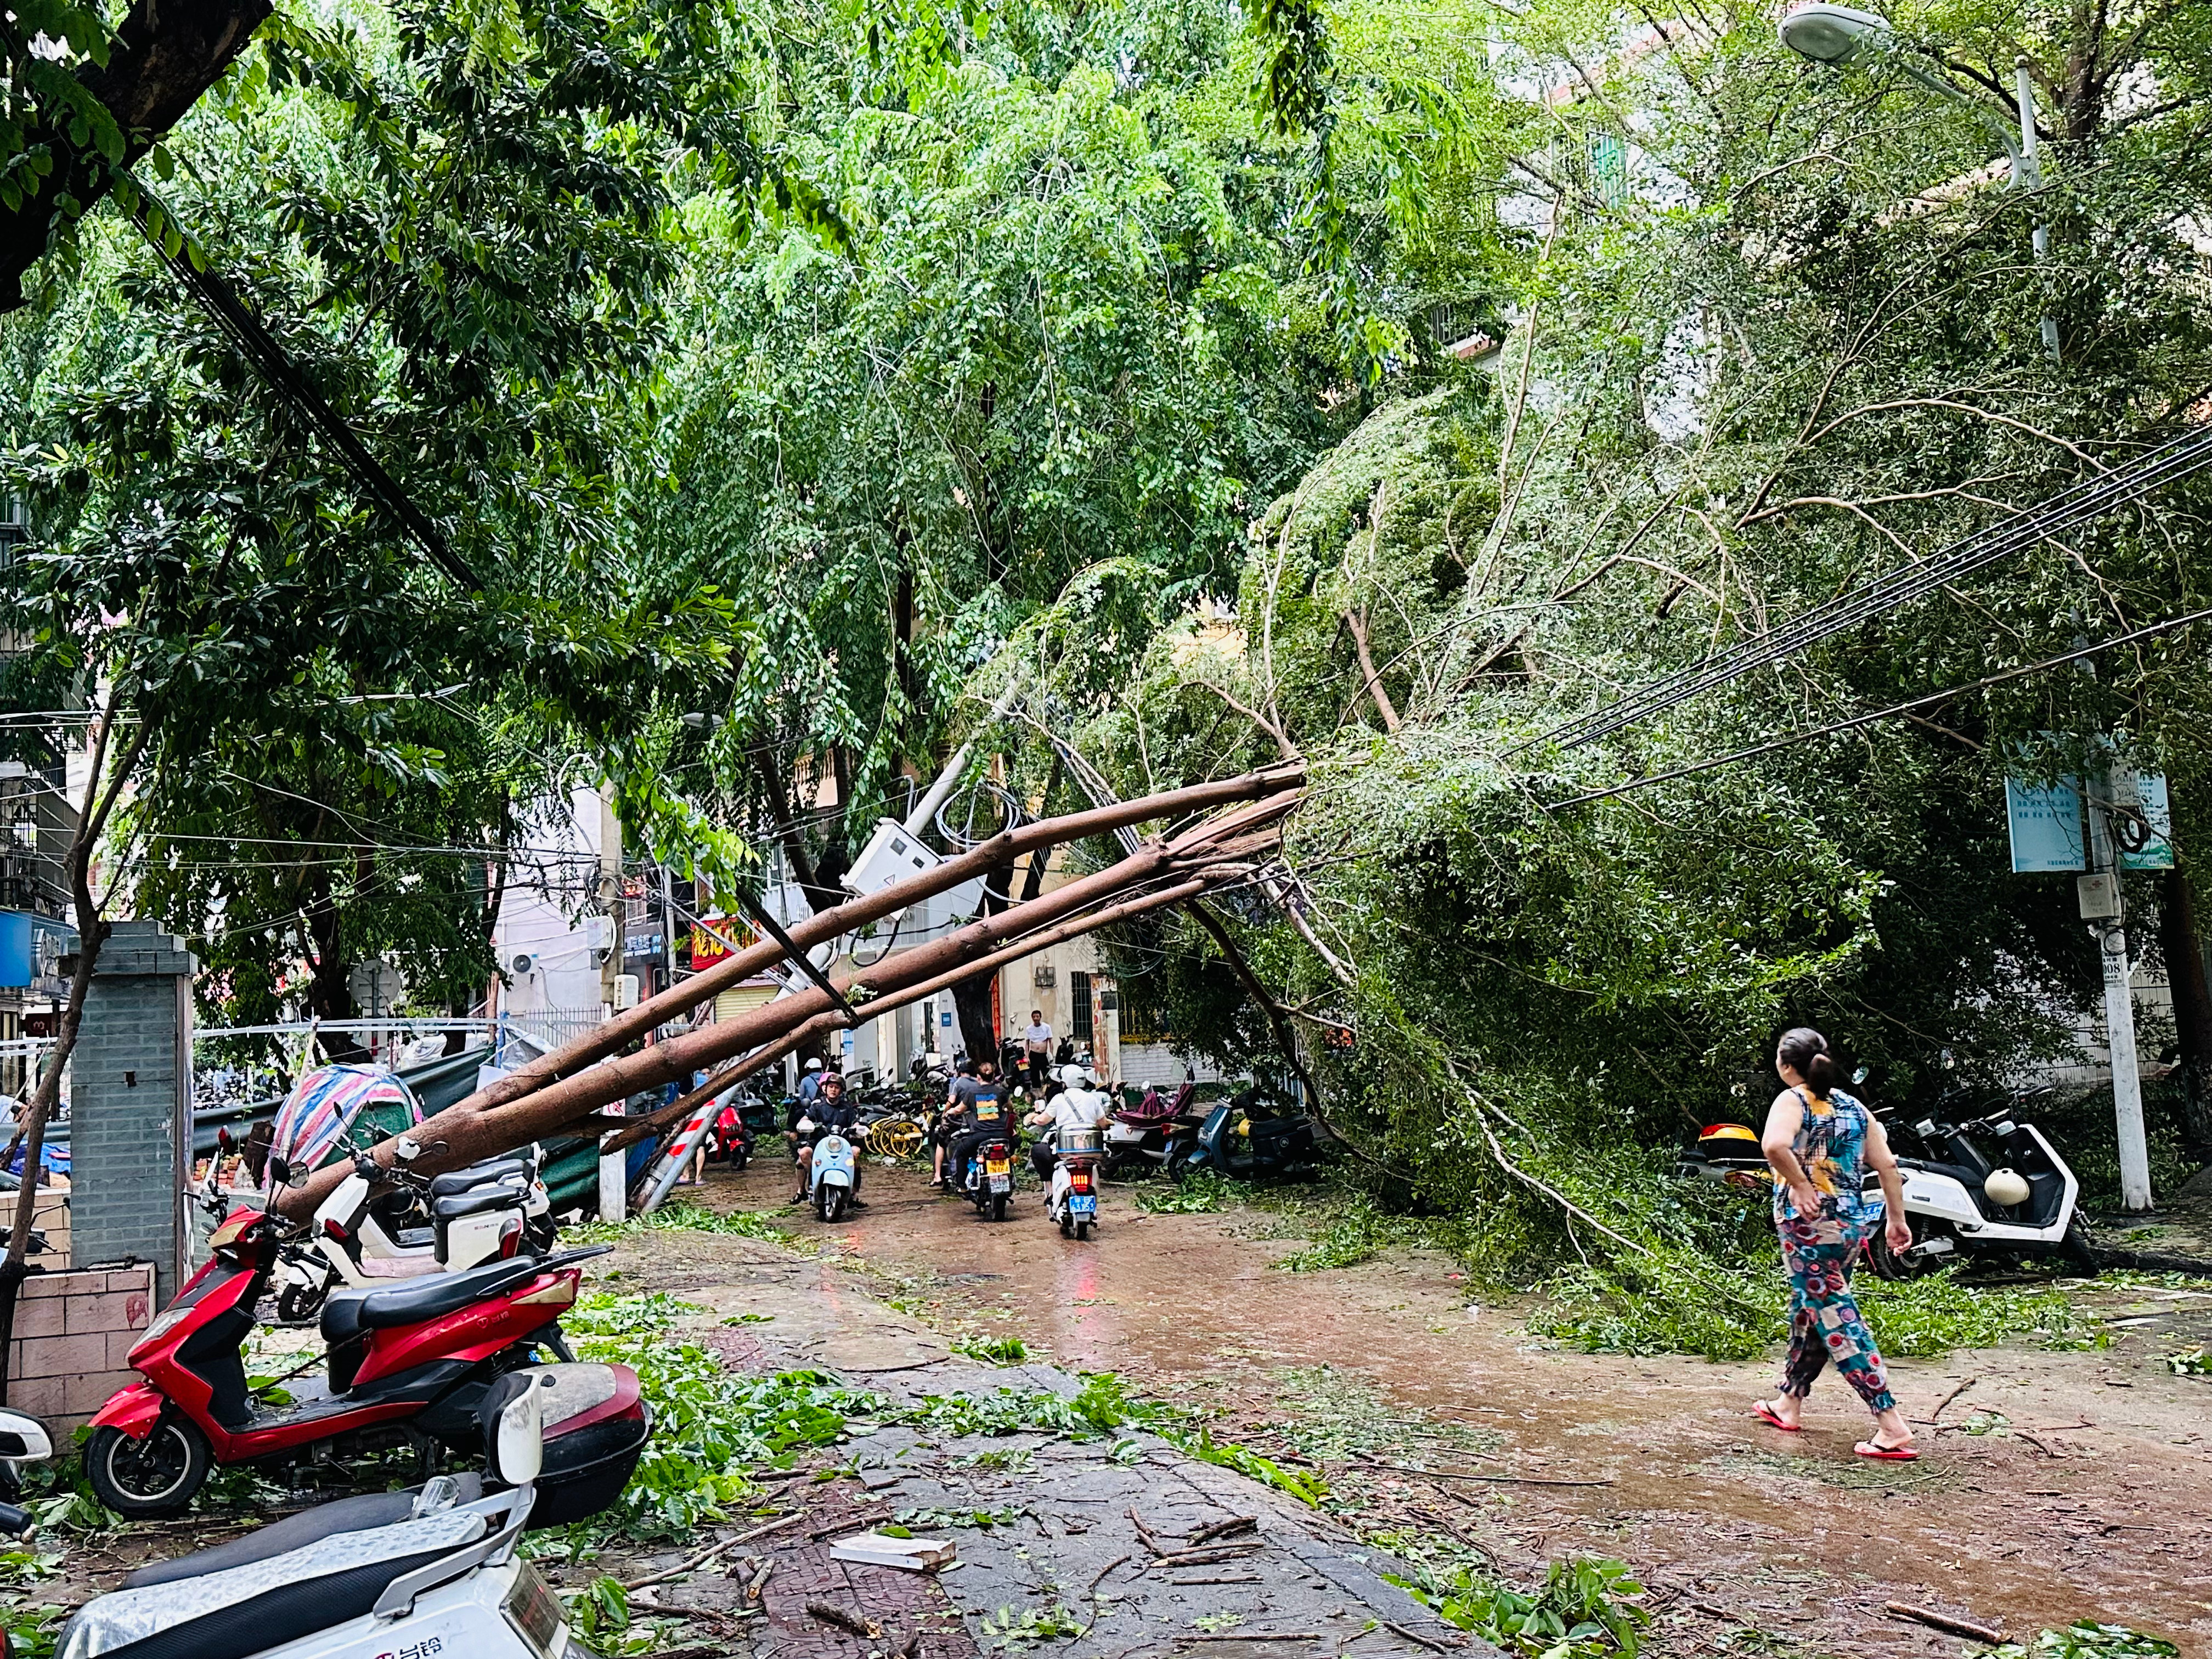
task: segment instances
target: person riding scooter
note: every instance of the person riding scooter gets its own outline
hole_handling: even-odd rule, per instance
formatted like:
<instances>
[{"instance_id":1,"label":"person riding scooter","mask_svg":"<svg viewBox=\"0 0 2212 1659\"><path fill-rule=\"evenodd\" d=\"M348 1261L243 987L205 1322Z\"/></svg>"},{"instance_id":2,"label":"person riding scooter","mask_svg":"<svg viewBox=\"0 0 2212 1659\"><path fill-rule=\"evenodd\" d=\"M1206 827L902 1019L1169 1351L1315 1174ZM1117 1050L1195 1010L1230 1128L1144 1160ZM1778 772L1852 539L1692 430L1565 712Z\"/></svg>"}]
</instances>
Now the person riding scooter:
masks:
<instances>
[{"instance_id":1,"label":"person riding scooter","mask_svg":"<svg viewBox=\"0 0 2212 1659\"><path fill-rule=\"evenodd\" d=\"M844 1097L844 1078L837 1072L823 1073L817 1094L811 1104L794 1104L792 1121L795 1164L800 1186L793 1201L805 1202L811 1196L811 1172L816 1143L833 1131L849 1140L855 1139L859 1119L858 1109ZM859 1195L860 1170L855 1159L851 1206L856 1209L867 1206Z\"/></svg>"},{"instance_id":2,"label":"person riding scooter","mask_svg":"<svg viewBox=\"0 0 2212 1659\"><path fill-rule=\"evenodd\" d=\"M1023 1121L1030 1128L1050 1127L1054 1133L1040 1139L1031 1150L1031 1164L1046 1188L1048 1204L1053 1170L1059 1154L1059 1136L1061 1130L1099 1127L1112 1113L1112 1097L1091 1069L1072 1065L1056 1069L1054 1076L1061 1086Z\"/></svg>"},{"instance_id":3,"label":"person riding scooter","mask_svg":"<svg viewBox=\"0 0 2212 1659\"><path fill-rule=\"evenodd\" d=\"M975 1065L963 1053L955 1057L952 1073L947 1079L945 1097L931 1134L934 1150L932 1186L947 1191L953 1190L953 1182L948 1175L946 1166L951 1142L964 1125L962 1085L974 1082Z\"/></svg>"},{"instance_id":4,"label":"person riding scooter","mask_svg":"<svg viewBox=\"0 0 2212 1659\"><path fill-rule=\"evenodd\" d=\"M975 1062L975 1076L956 1080L947 1115L958 1119L946 1168L955 1192L965 1188L968 1164L987 1141L1012 1135L1012 1112L1005 1088L997 1077L995 1063L988 1057Z\"/></svg>"}]
</instances>

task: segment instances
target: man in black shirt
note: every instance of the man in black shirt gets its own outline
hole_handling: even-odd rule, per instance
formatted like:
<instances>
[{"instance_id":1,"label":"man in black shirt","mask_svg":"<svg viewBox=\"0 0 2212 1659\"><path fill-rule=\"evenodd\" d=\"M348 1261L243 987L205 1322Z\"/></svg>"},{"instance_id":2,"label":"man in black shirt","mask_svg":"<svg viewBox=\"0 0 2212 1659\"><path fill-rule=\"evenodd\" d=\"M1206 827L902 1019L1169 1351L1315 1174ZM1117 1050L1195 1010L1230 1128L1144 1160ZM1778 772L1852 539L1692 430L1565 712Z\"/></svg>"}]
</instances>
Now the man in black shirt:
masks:
<instances>
[{"instance_id":1,"label":"man in black shirt","mask_svg":"<svg viewBox=\"0 0 2212 1659\"><path fill-rule=\"evenodd\" d=\"M952 1086L953 1103L948 1113L959 1123L952 1142L946 1171L956 1192L963 1191L967 1163L979 1147L994 1138L1012 1143L1012 1117L1005 1087L997 1076L995 1064L987 1057L976 1062L975 1077L957 1079Z\"/></svg>"},{"instance_id":2,"label":"man in black shirt","mask_svg":"<svg viewBox=\"0 0 2212 1659\"><path fill-rule=\"evenodd\" d=\"M832 1071L823 1075L818 1093L813 1102L794 1101L787 1115L789 1137L793 1146L800 1187L794 1201L804 1201L808 1198L813 1145L824 1134L832 1132L854 1140L859 1120L858 1109L844 1098L842 1075ZM854 1208L866 1207L859 1195L860 1162L856 1144L851 1204ZM811 1127L801 1132L799 1122L808 1121Z\"/></svg>"}]
</instances>

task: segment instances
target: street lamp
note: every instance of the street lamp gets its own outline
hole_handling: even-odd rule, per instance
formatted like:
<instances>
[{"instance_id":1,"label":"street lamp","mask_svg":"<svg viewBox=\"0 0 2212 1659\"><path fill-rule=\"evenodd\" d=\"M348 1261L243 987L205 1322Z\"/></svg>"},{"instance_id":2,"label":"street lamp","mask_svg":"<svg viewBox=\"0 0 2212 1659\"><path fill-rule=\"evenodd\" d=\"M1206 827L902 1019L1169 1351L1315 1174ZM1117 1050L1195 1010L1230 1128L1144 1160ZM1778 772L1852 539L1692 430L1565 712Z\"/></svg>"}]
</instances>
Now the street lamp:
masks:
<instances>
[{"instance_id":1,"label":"street lamp","mask_svg":"<svg viewBox=\"0 0 2212 1659\"><path fill-rule=\"evenodd\" d=\"M1882 15L1822 0L1808 0L1785 11L1778 24L1779 40L1786 48L1814 62L1838 65L1889 51L1896 38L1889 22ZM1950 101L1966 106L1981 118L2000 141L2008 159L2010 187L2036 189L2041 185L2033 97L2026 58L2014 63L2020 135L1978 97L1900 58L1897 64L1911 78ZM2057 319L2046 314L2040 320L2041 342L2053 362L2060 358ZM2048 256L2048 226L2039 217L2032 229L2032 248L2039 264Z\"/></svg>"}]
</instances>

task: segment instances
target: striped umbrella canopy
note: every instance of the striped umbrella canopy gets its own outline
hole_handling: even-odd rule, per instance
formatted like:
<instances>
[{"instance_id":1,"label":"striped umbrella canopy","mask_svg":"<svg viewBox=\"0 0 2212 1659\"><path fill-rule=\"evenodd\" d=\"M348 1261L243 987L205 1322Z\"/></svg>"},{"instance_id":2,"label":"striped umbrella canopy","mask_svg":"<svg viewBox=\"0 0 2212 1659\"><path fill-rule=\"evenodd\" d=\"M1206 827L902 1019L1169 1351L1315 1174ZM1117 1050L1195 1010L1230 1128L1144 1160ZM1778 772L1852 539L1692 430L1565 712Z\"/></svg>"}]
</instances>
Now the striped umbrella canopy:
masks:
<instances>
[{"instance_id":1,"label":"striped umbrella canopy","mask_svg":"<svg viewBox=\"0 0 2212 1659\"><path fill-rule=\"evenodd\" d=\"M399 1110L377 1114L388 1120L402 1114L409 1126L422 1121L422 1109L406 1084L396 1075L375 1067L331 1064L304 1073L290 1091L274 1122L271 1154L312 1169L319 1167L364 1109L384 1104Z\"/></svg>"}]
</instances>

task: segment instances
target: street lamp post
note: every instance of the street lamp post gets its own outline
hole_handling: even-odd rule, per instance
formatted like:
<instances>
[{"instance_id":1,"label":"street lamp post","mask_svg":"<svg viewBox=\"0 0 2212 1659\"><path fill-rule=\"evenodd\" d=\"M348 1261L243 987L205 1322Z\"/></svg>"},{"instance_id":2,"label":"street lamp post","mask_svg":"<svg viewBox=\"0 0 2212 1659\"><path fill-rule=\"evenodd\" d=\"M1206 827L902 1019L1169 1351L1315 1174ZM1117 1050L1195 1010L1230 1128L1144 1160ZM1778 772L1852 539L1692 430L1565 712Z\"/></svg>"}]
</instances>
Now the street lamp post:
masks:
<instances>
[{"instance_id":1,"label":"street lamp post","mask_svg":"<svg viewBox=\"0 0 2212 1659\"><path fill-rule=\"evenodd\" d=\"M1839 65L1868 52L1887 52L1896 39L1888 21L1881 15L1823 0L1811 0L1788 9L1778 25L1783 46L1813 62ZM2014 69L2020 132L2016 138L2010 125L1978 98L1900 57L1897 64L1911 79L1950 101L1962 105L1980 117L2002 143L2009 163L2008 183L2011 188L2039 189L2041 184L2033 96L2026 59L2016 60ZM2046 313L2040 319L2040 337L2045 353L2055 363L2060 356L2057 319ZM2049 229L2039 213L2032 230L2032 248L2039 265L2048 257Z\"/></svg>"}]
</instances>

